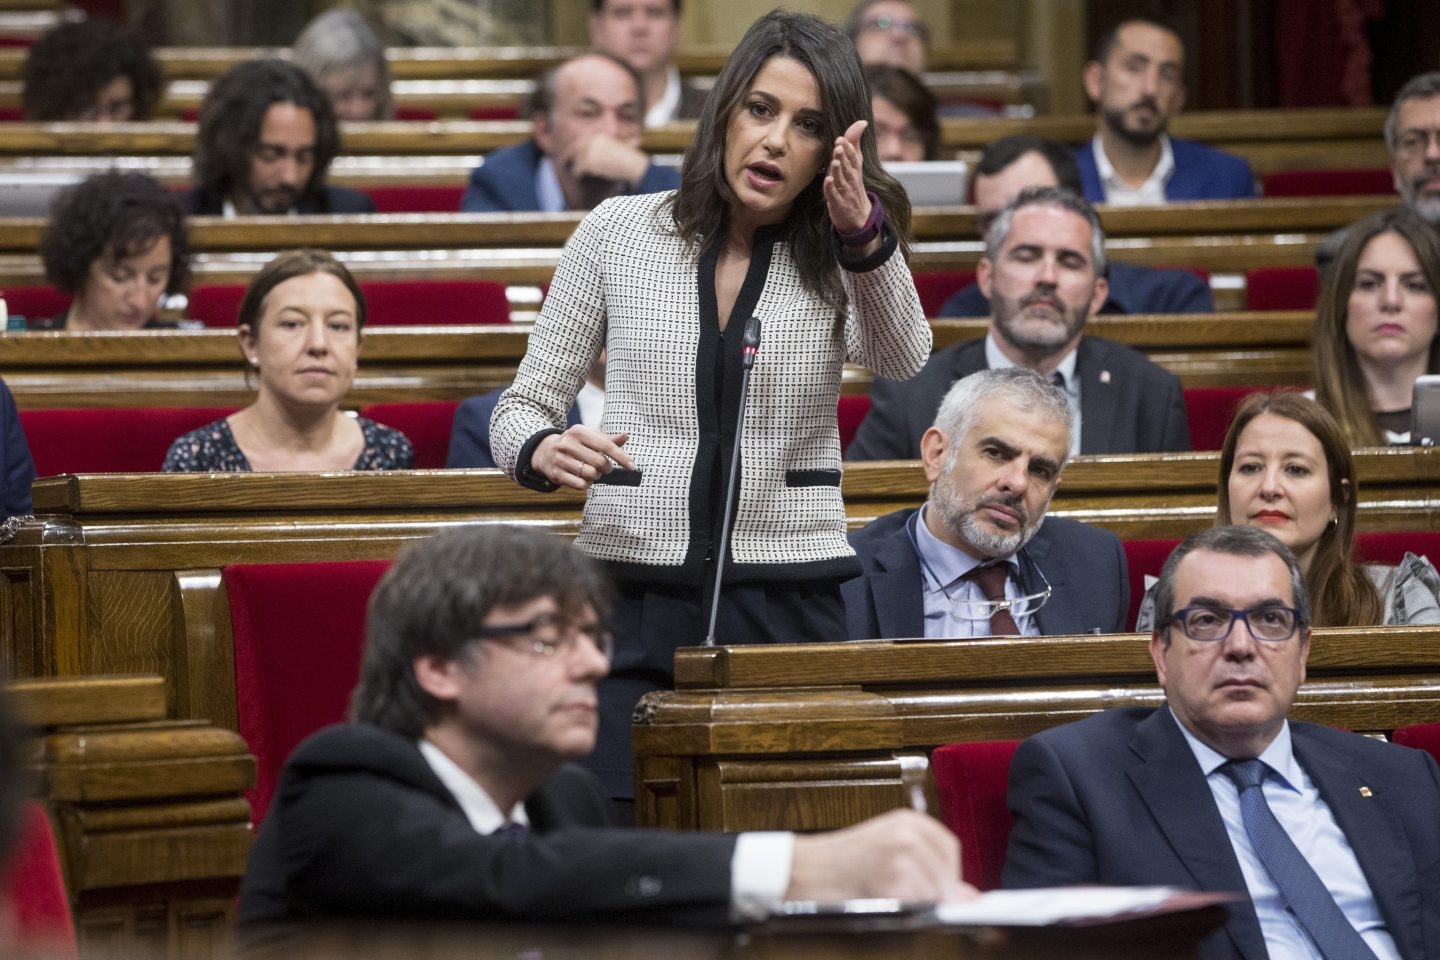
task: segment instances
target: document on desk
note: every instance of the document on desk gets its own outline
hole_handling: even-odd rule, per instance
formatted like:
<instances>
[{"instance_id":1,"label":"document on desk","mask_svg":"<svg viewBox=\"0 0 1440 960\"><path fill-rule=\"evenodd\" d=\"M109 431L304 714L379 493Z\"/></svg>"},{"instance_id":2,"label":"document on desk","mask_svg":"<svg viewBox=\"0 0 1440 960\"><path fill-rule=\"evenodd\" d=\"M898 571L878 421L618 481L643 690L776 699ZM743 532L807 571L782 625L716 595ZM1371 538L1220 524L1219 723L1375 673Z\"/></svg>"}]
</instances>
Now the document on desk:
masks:
<instances>
[{"instance_id":1,"label":"document on desk","mask_svg":"<svg viewBox=\"0 0 1440 960\"><path fill-rule=\"evenodd\" d=\"M941 923L955 925L1037 926L1090 924L1191 910L1239 899L1238 894L1201 892L1162 886L1134 887L1071 886L1035 889L990 891L965 902L941 904L936 909L936 917Z\"/></svg>"}]
</instances>

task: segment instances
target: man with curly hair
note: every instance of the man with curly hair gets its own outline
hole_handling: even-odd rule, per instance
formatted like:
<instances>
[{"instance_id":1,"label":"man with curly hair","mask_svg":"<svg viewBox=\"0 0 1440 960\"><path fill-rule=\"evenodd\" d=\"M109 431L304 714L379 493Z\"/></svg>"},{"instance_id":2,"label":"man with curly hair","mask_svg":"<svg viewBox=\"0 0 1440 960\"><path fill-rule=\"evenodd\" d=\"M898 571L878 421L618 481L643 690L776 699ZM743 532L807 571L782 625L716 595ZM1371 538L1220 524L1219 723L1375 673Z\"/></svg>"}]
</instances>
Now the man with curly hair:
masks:
<instances>
[{"instance_id":1,"label":"man with curly hair","mask_svg":"<svg viewBox=\"0 0 1440 960\"><path fill-rule=\"evenodd\" d=\"M367 213L376 211L372 200L361 192L324 184L328 169L340 146L338 125L328 97L301 68L279 59L259 59L238 64L214 81L200 109L193 170L195 188L183 199L188 213L204 215L324 214Z\"/></svg>"}]
</instances>

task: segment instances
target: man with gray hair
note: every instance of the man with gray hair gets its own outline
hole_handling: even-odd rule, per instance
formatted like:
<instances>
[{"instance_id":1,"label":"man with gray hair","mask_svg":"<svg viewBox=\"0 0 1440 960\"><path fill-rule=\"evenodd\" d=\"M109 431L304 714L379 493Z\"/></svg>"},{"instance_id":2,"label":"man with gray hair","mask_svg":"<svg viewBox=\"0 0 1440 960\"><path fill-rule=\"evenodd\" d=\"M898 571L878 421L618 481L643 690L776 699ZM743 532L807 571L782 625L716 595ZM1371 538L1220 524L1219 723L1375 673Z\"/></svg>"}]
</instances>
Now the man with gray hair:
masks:
<instances>
[{"instance_id":1,"label":"man with gray hair","mask_svg":"<svg viewBox=\"0 0 1440 960\"><path fill-rule=\"evenodd\" d=\"M546 72L539 80L530 108L533 138L523 143L493 151L472 173L461 201L461 212L538 212L587 211L614 195L662 192L679 187L679 171L655 164L641 148L645 100L641 78L631 65L607 53L593 52L572 58Z\"/></svg>"},{"instance_id":2,"label":"man with gray hair","mask_svg":"<svg viewBox=\"0 0 1440 960\"><path fill-rule=\"evenodd\" d=\"M1396 95L1385 122L1384 132L1395 188L1407 206L1433 227L1440 227L1440 71L1417 75L1407 82ZM1344 227L1331 234L1316 250L1317 267L1323 272L1338 253L1348 233L1349 227Z\"/></svg>"},{"instance_id":3,"label":"man with gray hair","mask_svg":"<svg viewBox=\"0 0 1440 960\"><path fill-rule=\"evenodd\" d=\"M1039 372L1065 388L1075 417L1069 439L1070 454L1137 453L1189 450L1190 440L1180 380L1132 348L1083 333L1088 317L1104 302L1108 290L1103 230L1091 205L1063 187L1025 189L991 224L976 280L992 306L988 336L937 350L917 376L904 382L877 377L870 388L871 408L846 453L849 460L912 459L920 456L920 442L951 383L980 370L1019 366Z\"/></svg>"},{"instance_id":4,"label":"man with gray hair","mask_svg":"<svg viewBox=\"0 0 1440 960\"><path fill-rule=\"evenodd\" d=\"M961 638L1000 635L1057 635L1125 631L1128 607L1128 582L1124 549L1112 533L1071 520L1045 516L1069 453L1070 409L1067 393L1030 369L1009 368L977 372L955 383L944 398L934 424L921 439L921 457L930 486L929 500L920 508L903 510L879 518L849 537L863 567L862 575L842 585L850 639Z\"/></svg>"},{"instance_id":5,"label":"man with gray hair","mask_svg":"<svg viewBox=\"0 0 1440 960\"><path fill-rule=\"evenodd\" d=\"M1300 566L1287 548L1267 532L1247 526L1213 527L1183 540L1164 565L1157 591L1158 618L1148 646L1165 699L1162 705L1117 708L1043 732L1022 742L1011 763L1008 804L1014 816L1003 876L1006 888L1032 888L1080 884L1163 885L1203 891L1246 891L1249 897L1231 904L1225 924L1201 942L1199 955L1214 960L1273 957L1349 960L1440 956L1440 768L1429 755L1348 732L1286 719L1304 681L1311 640L1309 603Z\"/></svg>"}]
</instances>

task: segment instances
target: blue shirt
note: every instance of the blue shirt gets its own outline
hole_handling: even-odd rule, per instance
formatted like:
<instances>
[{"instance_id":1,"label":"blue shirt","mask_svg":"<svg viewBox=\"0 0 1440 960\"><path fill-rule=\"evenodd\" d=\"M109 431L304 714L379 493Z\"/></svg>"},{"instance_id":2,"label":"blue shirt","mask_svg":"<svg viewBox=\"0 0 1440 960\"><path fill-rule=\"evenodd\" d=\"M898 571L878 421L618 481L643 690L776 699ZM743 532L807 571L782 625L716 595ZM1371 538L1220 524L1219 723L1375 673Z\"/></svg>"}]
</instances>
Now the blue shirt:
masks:
<instances>
[{"instance_id":1,"label":"blue shirt","mask_svg":"<svg viewBox=\"0 0 1440 960\"><path fill-rule=\"evenodd\" d=\"M976 581L964 579L971 570L985 562L941 540L930 532L925 522L925 515L929 508L928 502L909 520L908 527L922 567L922 590L924 609L924 636L929 639L954 639L992 636L988 619L971 620L959 615L961 603L986 603L986 598ZM1017 579L1018 565L1013 557L1003 558L1008 570L1005 593L1008 600L1020 596ZM1022 635L1038 636L1033 614L1019 615L1012 608L1011 613Z\"/></svg>"},{"instance_id":2,"label":"blue shirt","mask_svg":"<svg viewBox=\"0 0 1440 960\"><path fill-rule=\"evenodd\" d=\"M1259 758L1270 770L1262 786L1267 804L1303 856L1325 884L1346 917L1380 960L1401 960L1394 941L1386 929L1376 900L1348 841L1316 787L1294 756L1287 722ZM1229 760L1199 740L1176 719L1206 778L1240 865L1255 909L1271 960L1322 960L1310 937L1283 903L1271 876L1255 850L1243 823L1237 786L1220 768Z\"/></svg>"}]
</instances>

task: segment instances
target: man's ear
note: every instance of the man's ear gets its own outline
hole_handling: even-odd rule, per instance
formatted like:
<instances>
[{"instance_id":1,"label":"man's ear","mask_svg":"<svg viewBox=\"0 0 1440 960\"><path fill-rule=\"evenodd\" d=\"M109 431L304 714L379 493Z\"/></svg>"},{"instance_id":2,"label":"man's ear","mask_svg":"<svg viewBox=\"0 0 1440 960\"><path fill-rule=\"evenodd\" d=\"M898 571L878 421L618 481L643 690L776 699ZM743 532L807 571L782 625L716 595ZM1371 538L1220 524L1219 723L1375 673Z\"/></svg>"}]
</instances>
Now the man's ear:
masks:
<instances>
[{"instance_id":1,"label":"man's ear","mask_svg":"<svg viewBox=\"0 0 1440 960\"><path fill-rule=\"evenodd\" d=\"M1088 316L1094 316L1099 312L1101 307L1105 302L1108 296L1108 279L1103 276L1097 276L1095 283L1095 288L1089 305Z\"/></svg>"},{"instance_id":2,"label":"man's ear","mask_svg":"<svg viewBox=\"0 0 1440 960\"><path fill-rule=\"evenodd\" d=\"M976 282L980 290L987 300L992 299L993 277L994 267L988 256L984 256L977 262L976 277Z\"/></svg>"},{"instance_id":3,"label":"man's ear","mask_svg":"<svg viewBox=\"0 0 1440 960\"><path fill-rule=\"evenodd\" d=\"M1149 646L1149 651L1156 670L1157 677L1160 687L1164 690L1166 681L1166 671L1164 659L1164 655L1166 648L1161 632L1166 628L1157 625L1152 631Z\"/></svg>"},{"instance_id":4,"label":"man's ear","mask_svg":"<svg viewBox=\"0 0 1440 960\"><path fill-rule=\"evenodd\" d=\"M1096 60L1088 61L1082 71L1083 85L1087 96L1092 103L1098 104L1101 98L1101 92L1103 84L1104 66Z\"/></svg>"},{"instance_id":5,"label":"man's ear","mask_svg":"<svg viewBox=\"0 0 1440 960\"><path fill-rule=\"evenodd\" d=\"M921 439L920 446L921 459L925 472L927 482L932 484L936 482L948 451L949 445L946 433L933 426L926 430Z\"/></svg>"},{"instance_id":6,"label":"man's ear","mask_svg":"<svg viewBox=\"0 0 1440 960\"><path fill-rule=\"evenodd\" d=\"M439 701L453 701L459 697L458 675L460 666L454 659L433 654L428 654L413 658L412 667L417 683L427 694Z\"/></svg>"},{"instance_id":7,"label":"man's ear","mask_svg":"<svg viewBox=\"0 0 1440 960\"><path fill-rule=\"evenodd\" d=\"M532 136L543 155L550 156L553 144L553 138L548 113L544 111L536 111L531 114Z\"/></svg>"}]
</instances>

